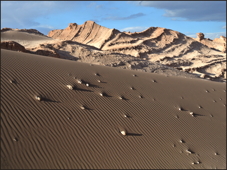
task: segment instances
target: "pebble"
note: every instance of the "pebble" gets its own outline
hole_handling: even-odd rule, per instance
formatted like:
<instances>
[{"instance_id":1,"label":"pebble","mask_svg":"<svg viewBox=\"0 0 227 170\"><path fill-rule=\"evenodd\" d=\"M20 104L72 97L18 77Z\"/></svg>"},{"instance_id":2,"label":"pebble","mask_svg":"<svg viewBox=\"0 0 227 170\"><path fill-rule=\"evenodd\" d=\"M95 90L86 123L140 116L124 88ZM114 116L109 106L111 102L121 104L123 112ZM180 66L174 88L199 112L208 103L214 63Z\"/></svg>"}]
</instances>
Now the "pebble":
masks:
<instances>
[{"instance_id":1,"label":"pebble","mask_svg":"<svg viewBox=\"0 0 227 170\"><path fill-rule=\"evenodd\" d=\"M12 139L16 142L19 140L16 138Z\"/></svg>"},{"instance_id":2,"label":"pebble","mask_svg":"<svg viewBox=\"0 0 227 170\"><path fill-rule=\"evenodd\" d=\"M80 84L82 84L82 80L80 79L79 79L76 81Z\"/></svg>"},{"instance_id":3,"label":"pebble","mask_svg":"<svg viewBox=\"0 0 227 170\"><path fill-rule=\"evenodd\" d=\"M73 90L73 89L72 85L67 85L68 89Z\"/></svg>"},{"instance_id":4,"label":"pebble","mask_svg":"<svg viewBox=\"0 0 227 170\"><path fill-rule=\"evenodd\" d=\"M127 134L126 131L127 130L121 130L121 132L120 130L121 134L125 136Z\"/></svg>"},{"instance_id":5,"label":"pebble","mask_svg":"<svg viewBox=\"0 0 227 170\"><path fill-rule=\"evenodd\" d=\"M85 110L85 107L84 106L80 106L81 109Z\"/></svg>"},{"instance_id":6,"label":"pebble","mask_svg":"<svg viewBox=\"0 0 227 170\"><path fill-rule=\"evenodd\" d=\"M190 114L193 118L194 117L194 113L192 112L190 112Z\"/></svg>"},{"instance_id":7,"label":"pebble","mask_svg":"<svg viewBox=\"0 0 227 170\"><path fill-rule=\"evenodd\" d=\"M36 100L41 101L41 97L39 96L35 96Z\"/></svg>"}]
</instances>

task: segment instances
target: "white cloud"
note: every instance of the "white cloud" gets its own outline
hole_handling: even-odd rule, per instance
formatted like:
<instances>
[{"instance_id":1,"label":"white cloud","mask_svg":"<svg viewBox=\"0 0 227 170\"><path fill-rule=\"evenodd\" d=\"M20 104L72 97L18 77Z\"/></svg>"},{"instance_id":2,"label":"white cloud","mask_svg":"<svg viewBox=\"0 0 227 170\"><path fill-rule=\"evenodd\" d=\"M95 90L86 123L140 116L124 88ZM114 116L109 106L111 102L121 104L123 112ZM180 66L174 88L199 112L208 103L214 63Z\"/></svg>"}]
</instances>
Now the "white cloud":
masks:
<instances>
[{"instance_id":1,"label":"white cloud","mask_svg":"<svg viewBox=\"0 0 227 170\"><path fill-rule=\"evenodd\" d=\"M226 25L222 27L222 29L226 29Z\"/></svg>"},{"instance_id":2,"label":"white cloud","mask_svg":"<svg viewBox=\"0 0 227 170\"><path fill-rule=\"evenodd\" d=\"M86 6L97 9L102 9L103 7L103 5L99 5L95 2L92 2L90 3Z\"/></svg>"},{"instance_id":3,"label":"white cloud","mask_svg":"<svg viewBox=\"0 0 227 170\"><path fill-rule=\"evenodd\" d=\"M43 28L50 29L54 29L54 27L47 25L40 25L35 28Z\"/></svg>"},{"instance_id":4,"label":"white cloud","mask_svg":"<svg viewBox=\"0 0 227 170\"><path fill-rule=\"evenodd\" d=\"M130 27L124 28L119 31L123 31L121 32L125 31L136 32L140 32L145 30L150 27L142 27L138 26L136 27Z\"/></svg>"},{"instance_id":5,"label":"white cloud","mask_svg":"<svg viewBox=\"0 0 227 170\"><path fill-rule=\"evenodd\" d=\"M126 17L118 17L114 16L103 18L105 20L127 20L136 18L141 17L146 15L143 13L135 13L137 14L133 14Z\"/></svg>"},{"instance_id":6,"label":"white cloud","mask_svg":"<svg viewBox=\"0 0 227 170\"><path fill-rule=\"evenodd\" d=\"M4 27L9 27L14 28L19 26L22 28L26 28L38 26L41 24L35 21L38 18L42 17L46 17L50 14L58 14L65 11L72 10L77 4L77 2L73 2L67 1L66 2L62 1L1 1L1 26Z\"/></svg>"},{"instance_id":7,"label":"white cloud","mask_svg":"<svg viewBox=\"0 0 227 170\"><path fill-rule=\"evenodd\" d=\"M184 18L190 21L217 21L226 22L226 1L141 1L137 2L131 2L138 4L136 5L152 7L162 9L166 10L164 16L169 17L179 17Z\"/></svg>"},{"instance_id":8,"label":"white cloud","mask_svg":"<svg viewBox=\"0 0 227 170\"><path fill-rule=\"evenodd\" d=\"M226 32L218 32L214 33L204 33L204 37L207 38L213 39L212 40L216 38L220 38L220 36L225 36L226 38Z\"/></svg>"}]
</instances>

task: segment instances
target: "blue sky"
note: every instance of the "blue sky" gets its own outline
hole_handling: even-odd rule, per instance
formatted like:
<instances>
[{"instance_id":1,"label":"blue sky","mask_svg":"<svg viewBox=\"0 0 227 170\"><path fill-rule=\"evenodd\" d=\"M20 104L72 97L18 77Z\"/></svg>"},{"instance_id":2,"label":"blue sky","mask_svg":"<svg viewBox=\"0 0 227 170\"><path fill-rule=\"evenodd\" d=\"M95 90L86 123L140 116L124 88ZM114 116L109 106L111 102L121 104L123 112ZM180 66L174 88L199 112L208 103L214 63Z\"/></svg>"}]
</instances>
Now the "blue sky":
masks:
<instances>
[{"instance_id":1,"label":"blue sky","mask_svg":"<svg viewBox=\"0 0 227 170\"><path fill-rule=\"evenodd\" d=\"M64 29L71 23L83 24L85 21L90 20L94 21L98 24L108 28L114 28L123 31L137 32L142 31L150 27L162 27L180 32L191 37L196 37L196 33L201 32L205 34L205 38L211 38L209 39L219 38L221 35L226 36L226 1L1 1L1 28L7 27L10 28L29 29L31 28L36 29L45 34L54 29Z\"/></svg>"}]
</instances>

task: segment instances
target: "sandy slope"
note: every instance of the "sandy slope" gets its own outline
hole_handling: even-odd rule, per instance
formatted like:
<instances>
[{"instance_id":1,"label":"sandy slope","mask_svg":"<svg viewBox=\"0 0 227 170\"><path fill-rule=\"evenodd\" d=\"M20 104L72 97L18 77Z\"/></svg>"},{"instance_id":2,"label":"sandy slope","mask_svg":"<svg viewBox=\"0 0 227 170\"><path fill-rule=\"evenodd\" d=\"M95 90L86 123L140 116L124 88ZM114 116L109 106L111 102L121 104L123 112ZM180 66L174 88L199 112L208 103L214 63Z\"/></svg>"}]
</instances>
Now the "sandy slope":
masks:
<instances>
[{"instance_id":1,"label":"sandy slope","mask_svg":"<svg viewBox=\"0 0 227 170\"><path fill-rule=\"evenodd\" d=\"M36 55L5 50L1 50L1 168L23 169L40 168L69 168L73 169L80 168L92 169L99 168L134 168L138 169L167 168L187 169L226 168L226 85L222 83L206 81L199 79L189 79L177 77L168 77L157 74L147 73L113 68ZM66 85L74 85L74 90L68 89ZM40 95L42 100L36 100L34 95ZM121 135L120 130L126 130L126 136ZM82 84L77 83L77 79L82 79ZM193 112L194 117L189 113ZM89 82L89 86L84 85Z\"/></svg>"},{"instance_id":2,"label":"sandy slope","mask_svg":"<svg viewBox=\"0 0 227 170\"><path fill-rule=\"evenodd\" d=\"M1 32L1 41L13 41L17 42L22 45L26 48L30 48L39 46L39 44L46 43L55 43L59 41L54 39L47 37L43 35L34 34L19 30L10 30L8 31Z\"/></svg>"},{"instance_id":3,"label":"sandy slope","mask_svg":"<svg viewBox=\"0 0 227 170\"><path fill-rule=\"evenodd\" d=\"M49 38L43 35L42 35L26 32L23 30L9 30L7 31L1 32L2 38L1 36L2 43L8 43L13 40L15 42L23 44L27 51L27 52L48 56L78 61L79 62L90 63L98 65L101 65L121 68L146 72L152 72L161 74L169 76L173 75L176 76L180 76L190 78L197 78L198 76L177 70L177 69L166 66L162 64L147 61L140 58L137 58L133 56L124 54L111 52L107 51L103 51L95 47L74 41L64 41L56 39ZM18 50L17 48L13 50Z\"/></svg>"}]
</instances>

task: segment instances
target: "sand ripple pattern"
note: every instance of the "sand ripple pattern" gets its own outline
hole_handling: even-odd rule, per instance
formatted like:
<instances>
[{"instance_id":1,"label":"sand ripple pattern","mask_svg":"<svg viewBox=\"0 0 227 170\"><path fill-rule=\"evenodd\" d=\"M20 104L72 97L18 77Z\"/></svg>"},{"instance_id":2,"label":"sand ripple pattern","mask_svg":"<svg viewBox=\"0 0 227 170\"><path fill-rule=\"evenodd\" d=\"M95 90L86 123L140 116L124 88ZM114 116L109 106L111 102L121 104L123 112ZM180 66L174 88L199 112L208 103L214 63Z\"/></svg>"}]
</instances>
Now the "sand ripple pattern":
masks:
<instances>
[{"instance_id":1,"label":"sand ripple pattern","mask_svg":"<svg viewBox=\"0 0 227 170\"><path fill-rule=\"evenodd\" d=\"M1 50L1 163L1 167L14 169L47 168L92 169L131 168L136 169L171 168L182 169L191 168L195 169L214 168L226 168L226 161L226 87L224 83L210 82L197 79L188 79L177 77L166 77L162 75L125 70L74 62L66 60L51 58L5 50ZM120 133L121 129L126 131L125 137ZM36 100L35 95L41 96L41 101ZM69 89L66 85L73 85L73 90ZM84 83L80 84L76 81L75 77ZM189 113L195 113L195 118ZM100 92L106 93L101 97ZM89 82L90 86L84 84ZM94 74L99 72L99 76ZM124 99L119 99L120 95ZM134 87L133 91L130 87Z\"/></svg>"}]
</instances>

